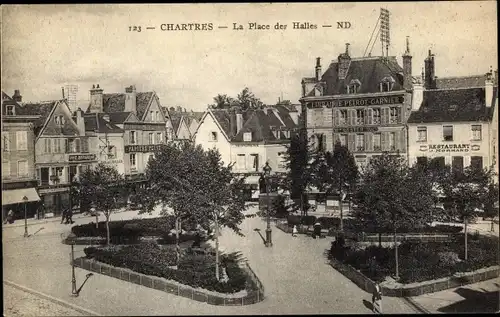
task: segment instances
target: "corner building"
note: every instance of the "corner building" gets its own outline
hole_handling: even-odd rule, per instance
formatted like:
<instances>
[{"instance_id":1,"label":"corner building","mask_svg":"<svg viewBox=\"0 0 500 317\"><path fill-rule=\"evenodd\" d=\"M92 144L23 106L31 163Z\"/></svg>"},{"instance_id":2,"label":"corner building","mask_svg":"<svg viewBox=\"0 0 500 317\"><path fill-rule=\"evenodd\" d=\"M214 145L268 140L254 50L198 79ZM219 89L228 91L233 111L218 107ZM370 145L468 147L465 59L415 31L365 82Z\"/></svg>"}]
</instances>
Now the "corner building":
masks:
<instances>
[{"instance_id":1,"label":"corner building","mask_svg":"<svg viewBox=\"0 0 500 317\"><path fill-rule=\"evenodd\" d=\"M384 152L391 152L395 154L406 155L407 143L407 132L405 124L411 110L411 90L414 79L411 74L411 58L408 42L406 52L403 56L403 67L399 66L395 56L351 58L349 50L349 44L346 44L346 51L338 56L337 60L332 61L323 74L320 58L316 58L315 77L303 78L301 103L304 126L303 132L307 136L309 143L321 151L333 151L333 147L336 142L346 145L353 154L357 163L361 168L365 166L371 157L380 155Z\"/></svg>"}]
</instances>

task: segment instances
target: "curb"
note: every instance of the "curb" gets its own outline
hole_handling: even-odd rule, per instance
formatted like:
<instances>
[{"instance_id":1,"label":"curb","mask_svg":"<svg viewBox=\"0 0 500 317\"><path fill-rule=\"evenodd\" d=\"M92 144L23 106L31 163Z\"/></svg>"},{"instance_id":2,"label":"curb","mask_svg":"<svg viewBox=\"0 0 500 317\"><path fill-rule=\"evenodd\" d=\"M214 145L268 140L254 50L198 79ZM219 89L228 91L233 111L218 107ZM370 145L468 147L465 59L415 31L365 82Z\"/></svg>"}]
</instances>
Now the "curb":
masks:
<instances>
[{"instance_id":1,"label":"curb","mask_svg":"<svg viewBox=\"0 0 500 317\"><path fill-rule=\"evenodd\" d=\"M431 314L431 312L425 308L420 304L416 302L416 301L409 297L404 297L403 299L406 303L406 304L412 308L416 311L420 313L427 314Z\"/></svg>"},{"instance_id":2,"label":"curb","mask_svg":"<svg viewBox=\"0 0 500 317\"><path fill-rule=\"evenodd\" d=\"M72 309L81 313L88 316L104 316L95 312L81 307L70 303L65 301L37 291L31 289L26 287L7 280L3 280L3 283L31 294L32 294L50 301L65 307Z\"/></svg>"}]
</instances>

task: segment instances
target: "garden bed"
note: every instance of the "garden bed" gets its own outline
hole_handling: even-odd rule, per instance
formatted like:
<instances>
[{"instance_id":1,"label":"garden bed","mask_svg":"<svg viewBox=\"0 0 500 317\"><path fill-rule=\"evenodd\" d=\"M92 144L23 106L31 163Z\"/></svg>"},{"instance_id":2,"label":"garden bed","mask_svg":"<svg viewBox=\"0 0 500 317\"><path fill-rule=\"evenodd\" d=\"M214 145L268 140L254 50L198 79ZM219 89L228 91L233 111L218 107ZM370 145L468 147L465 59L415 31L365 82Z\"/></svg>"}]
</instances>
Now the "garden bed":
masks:
<instances>
[{"instance_id":1,"label":"garden bed","mask_svg":"<svg viewBox=\"0 0 500 317\"><path fill-rule=\"evenodd\" d=\"M214 255L210 252L201 254L191 253L182 255L178 270L171 268L175 263L175 248L163 247L151 243L147 244L124 246L117 246L102 248L89 247L85 249L86 257L75 260L76 265L86 269L171 293L216 305L246 305L258 302L263 299L263 286L247 264L240 260L238 254L221 255L221 274L224 267L227 275L227 280L216 281L215 273L215 262Z\"/></svg>"},{"instance_id":2,"label":"garden bed","mask_svg":"<svg viewBox=\"0 0 500 317\"><path fill-rule=\"evenodd\" d=\"M462 273L469 272L483 268L498 265L498 238L475 235L469 235L468 248L468 261L462 260L464 252L464 234L455 235L450 242L428 242L424 244L419 242L407 241L402 242L398 249L399 257L399 269L400 283L406 284L447 277ZM341 247L333 243L329 254L330 258L351 266L374 281L381 282L395 273L394 246L386 247L370 246L363 249L359 246Z\"/></svg>"}]
</instances>

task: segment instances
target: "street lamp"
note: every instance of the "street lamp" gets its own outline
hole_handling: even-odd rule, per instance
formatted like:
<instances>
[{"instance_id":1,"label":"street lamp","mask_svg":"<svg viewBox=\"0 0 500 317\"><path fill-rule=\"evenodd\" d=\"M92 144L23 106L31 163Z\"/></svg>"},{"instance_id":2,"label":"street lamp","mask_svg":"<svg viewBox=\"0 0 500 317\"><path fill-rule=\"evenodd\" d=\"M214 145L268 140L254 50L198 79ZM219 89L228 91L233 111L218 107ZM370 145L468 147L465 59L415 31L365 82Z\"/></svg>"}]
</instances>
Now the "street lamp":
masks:
<instances>
[{"instance_id":1,"label":"street lamp","mask_svg":"<svg viewBox=\"0 0 500 317\"><path fill-rule=\"evenodd\" d=\"M76 297L78 297L80 292L82 289L87 280L92 276L93 276L93 273L87 273L86 278L80 287L77 290L76 282L74 254L74 247L76 235L74 233L70 233L67 240L69 240L71 247L71 257L72 277L72 281L71 279L72 287L72 295Z\"/></svg>"},{"instance_id":2,"label":"street lamp","mask_svg":"<svg viewBox=\"0 0 500 317\"><path fill-rule=\"evenodd\" d=\"M22 199L24 203L24 211L25 229L24 236L26 239L29 235L28 233L27 220L27 207L28 199L25 195Z\"/></svg>"},{"instance_id":3,"label":"street lamp","mask_svg":"<svg viewBox=\"0 0 500 317\"><path fill-rule=\"evenodd\" d=\"M265 246L267 247L271 247L272 245L272 230L270 226L270 174L272 169L269 165L267 161L265 165L263 168L263 172L266 183L267 206L267 222L266 235L266 239Z\"/></svg>"}]
</instances>

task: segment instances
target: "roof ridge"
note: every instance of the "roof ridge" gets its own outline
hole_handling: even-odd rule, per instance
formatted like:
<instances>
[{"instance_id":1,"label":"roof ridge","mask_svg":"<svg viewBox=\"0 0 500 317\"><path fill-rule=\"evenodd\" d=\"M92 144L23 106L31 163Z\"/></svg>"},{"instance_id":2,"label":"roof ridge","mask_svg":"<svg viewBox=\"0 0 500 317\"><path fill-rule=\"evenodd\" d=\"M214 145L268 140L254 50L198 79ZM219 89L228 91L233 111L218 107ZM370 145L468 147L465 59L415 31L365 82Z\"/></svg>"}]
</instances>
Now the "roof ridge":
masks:
<instances>
[{"instance_id":1,"label":"roof ridge","mask_svg":"<svg viewBox=\"0 0 500 317\"><path fill-rule=\"evenodd\" d=\"M483 86L473 86L471 87L461 87L443 88L438 88L434 89L424 90L424 92L437 91L457 90L475 89L485 89L485 87Z\"/></svg>"},{"instance_id":2,"label":"roof ridge","mask_svg":"<svg viewBox=\"0 0 500 317\"><path fill-rule=\"evenodd\" d=\"M481 77L485 77L486 75L484 74L482 75L472 75L456 76L442 77L438 77L436 78L437 80L452 79L466 78Z\"/></svg>"}]
</instances>

